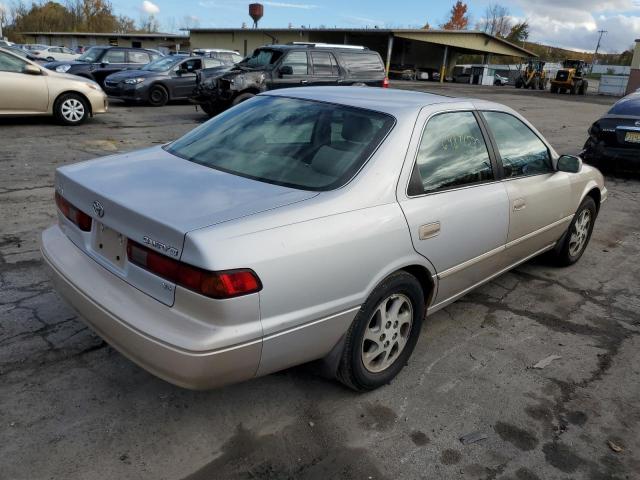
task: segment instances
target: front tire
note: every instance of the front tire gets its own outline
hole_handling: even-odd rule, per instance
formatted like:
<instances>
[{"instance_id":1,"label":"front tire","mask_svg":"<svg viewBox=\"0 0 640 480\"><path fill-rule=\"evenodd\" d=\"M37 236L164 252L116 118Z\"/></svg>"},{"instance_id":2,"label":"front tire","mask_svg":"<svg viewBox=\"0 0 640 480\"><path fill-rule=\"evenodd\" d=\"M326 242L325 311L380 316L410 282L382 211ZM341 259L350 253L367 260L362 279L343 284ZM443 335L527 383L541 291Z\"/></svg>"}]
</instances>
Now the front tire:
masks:
<instances>
[{"instance_id":1,"label":"front tire","mask_svg":"<svg viewBox=\"0 0 640 480\"><path fill-rule=\"evenodd\" d=\"M344 349L337 373L337 379L347 386L357 391L368 391L389 383L404 367L417 342L425 312L424 293L418 280L407 272L399 271L386 278L370 295L356 316L346 336Z\"/></svg>"},{"instance_id":2,"label":"front tire","mask_svg":"<svg viewBox=\"0 0 640 480\"><path fill-rule=\"evenodd\" d=\"M64 125L74 126L84 123L90 114L90 110L89 105L85 98L78 94L72 93L68 93L59 97L54 104L53 111L55 117L58 122Z\"/></svg>"},{"instance_id":3,"label":"front tire","mask_svg":"<svg viewBox=\"0 0 640 480\"><path fill-rule=\"evenodd\" d=\"M160 85L154 85L149 92L149 98L148 100L150 105L156 107L161 107L167 104L169 100L169 95L167 89Z\"/></svg>"},{"instance_id":4,"label":"front tire","mask_svg":"<svg viewBox=\"0 0 640 480\"><path fill-rule=\"evenodd\" d=\"M586 196L578 208L570 225L566 233L559 249L556 253L556 263L560 266L569 266L577 262L583 254L589 242L593 229L597 213L596 204L592 197Z\"/></svg>"}]
</instances>

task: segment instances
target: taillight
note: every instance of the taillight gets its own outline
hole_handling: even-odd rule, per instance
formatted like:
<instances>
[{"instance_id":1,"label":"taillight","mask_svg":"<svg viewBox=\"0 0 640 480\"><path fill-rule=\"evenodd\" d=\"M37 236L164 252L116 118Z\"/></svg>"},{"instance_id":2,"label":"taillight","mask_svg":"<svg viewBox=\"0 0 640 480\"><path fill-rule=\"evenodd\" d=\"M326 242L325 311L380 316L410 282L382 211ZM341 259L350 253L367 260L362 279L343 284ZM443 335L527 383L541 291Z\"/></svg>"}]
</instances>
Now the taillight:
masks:
<instances>
[{"instance_id":1,"label":"taillight","mask_svg":"<svg viewBox=\"0 0 640 480\"><path fill-rule=\"evenodd\" d=\"M216 272L209 271L177 261L128 239L127 248L127 255L130 262L176 284L211 298L221 299L235 297L260 291L262 287L260 280L252 270L246 269L239 269Z\"/></svg>"},{"instance_id":2,"label":"taillight","mask_svg":"<svg viewBox=\"0 0 640 480\"><path fill-rule=\"evenodd\" d=\"M385 77L382 83L382 88L388 88L389 86L389 79L386 77Z\"/></svg>"},{"instance_id":3,"label":"taillight","mask_svg":"<svg viewBox=\"0 0 640 480\"><path fill-rule=\"evenodd\" d=\"M77 226L80 230L88 232L91 230L92 218L88 215L78 209L66 200L56 191L55 194L55 200L58 208L64 216Z\"/></svg>"}]
</instances>

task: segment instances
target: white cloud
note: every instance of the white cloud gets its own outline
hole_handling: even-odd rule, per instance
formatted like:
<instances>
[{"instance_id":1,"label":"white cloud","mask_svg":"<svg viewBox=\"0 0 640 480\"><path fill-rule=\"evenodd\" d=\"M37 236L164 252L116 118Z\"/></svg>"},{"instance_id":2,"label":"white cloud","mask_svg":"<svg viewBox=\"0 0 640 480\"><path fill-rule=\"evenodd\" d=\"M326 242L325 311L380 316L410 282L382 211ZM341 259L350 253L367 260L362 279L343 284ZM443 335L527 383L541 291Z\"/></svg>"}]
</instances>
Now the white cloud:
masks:
<instances>
[{"instance_id":1,"label":"white cloud","mask_svg":"<svg viewBox=\"0 0 640 480\"><path fill-rule=\"evenodd\" d=\"M281 2L263 1L262 4L268 6L279 8L284 8L307 9L314 9L319 7L317 5L309 4L305 4L289 3Z\"/></svg>"},{"instance_id":2,"label":"white cloud","mask_svg":"<svg viewBox=\"0 0 640 480\"><path fill-rule=\"evenodd\" d=\"M141 8L144 13L146 13L152 15L158 14L160 12L160 8L154 3L149 0L143 0Z\"/></svg>"},{"instance_id":3,"label":"white cloud","mask_svg":"<svg viewBox=\"0 0 640 480\"><path fill-rule=\"evenodd\" d=\"M600 52L615 53L628 49L636 38L640 38L640 1L636 0L556 0L538 0L534 3L527 0L517 0L524 14L520 20L526 19L530 26L530 40L550 45L569 49L591 51L595 49L598 38L598 31L603 29L608 32L603 36L600 48Z\"/></svg>"}]
</instances>

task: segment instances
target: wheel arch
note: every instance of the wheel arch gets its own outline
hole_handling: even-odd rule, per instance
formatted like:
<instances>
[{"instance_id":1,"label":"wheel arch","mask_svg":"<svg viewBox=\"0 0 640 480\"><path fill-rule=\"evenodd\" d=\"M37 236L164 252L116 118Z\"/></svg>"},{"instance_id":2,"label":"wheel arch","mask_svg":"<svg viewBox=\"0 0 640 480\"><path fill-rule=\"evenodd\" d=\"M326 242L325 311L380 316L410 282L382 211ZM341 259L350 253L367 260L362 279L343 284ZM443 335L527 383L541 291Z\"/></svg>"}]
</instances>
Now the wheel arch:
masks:
<instances>
[{"instance_id":1,"label":"wheel arch","mask_svg":"<svg viewBox=\"0 0 640 480\"><path fill-rule=\"evenodd\" d=\"M596 213L599 213L601 201L601 193L600 189L596 186L594 186L589 190L587 191L586 195L583 196L583 199L589 196L593 199L596 205Z\"/></svg>"},{"instance_id":2,"label":"wheel arch","mask_svg":"<svg viewBox=\"0 0 640 480\"><path fill-rule=\"evenodd\" d=\"M169 101L172 99L171 90L167 85L160 80L156 80L149 86L148 90L147 95L149 95L152 89L158 86L162 87L167 93L167 97Z\"/></svg>"},{"instance_id":3,"label":"wheel arch","mask_svg":"<svg viewBox=\"0 0 640 480\"><path fill-rule=\"evenodd\" d=\"M80 92L75 90L66 90L59 93L56 97L52 103L52 113L55 114L54 110L55 106L61 97L67 94L74 94L79 96L83 98L86 103L88 107L90 117L93 116L91 101L87 97L87 96Z\"/></svg>"}]
</instances>

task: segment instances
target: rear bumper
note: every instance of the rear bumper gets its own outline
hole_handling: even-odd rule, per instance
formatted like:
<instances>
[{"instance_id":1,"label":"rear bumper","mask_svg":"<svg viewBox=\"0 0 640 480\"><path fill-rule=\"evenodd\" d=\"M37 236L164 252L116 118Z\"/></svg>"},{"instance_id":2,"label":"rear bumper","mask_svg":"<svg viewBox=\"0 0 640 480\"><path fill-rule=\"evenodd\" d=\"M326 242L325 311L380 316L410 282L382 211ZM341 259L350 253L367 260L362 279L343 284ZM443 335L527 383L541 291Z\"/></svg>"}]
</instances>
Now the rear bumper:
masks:
<instances>
[{"instance_id":1,"label":"rear bumper","mask_svg":"<svg viewBox=\"0 0 640 480\"><path fill-rule=\"evenodd\" d=\"M208 351L190 351L152 336L132 326L119 312L125 312L134 316L142 315L161 321L174 314L177 323L183 320L173 309L157 301L121 280L91 259L72 243L56 224L43 232L41 248L43 258L52 270L52 277L55 288L76 311L84 322L116 349L131 360L158 377L182 387L194 389L207 389L252 378L256 375L262 349L262 339L236 344L230 342L231 346Z\"/></svg>"}]
</instances>

